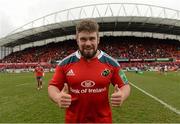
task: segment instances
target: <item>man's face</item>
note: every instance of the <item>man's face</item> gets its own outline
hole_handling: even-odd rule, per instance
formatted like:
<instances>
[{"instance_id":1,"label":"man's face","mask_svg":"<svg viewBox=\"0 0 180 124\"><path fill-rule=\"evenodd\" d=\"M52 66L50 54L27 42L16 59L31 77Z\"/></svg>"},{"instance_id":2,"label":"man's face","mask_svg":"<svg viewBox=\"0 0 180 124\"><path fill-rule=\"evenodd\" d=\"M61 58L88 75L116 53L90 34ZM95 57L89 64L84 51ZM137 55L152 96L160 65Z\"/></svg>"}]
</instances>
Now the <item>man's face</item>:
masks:
<instances>
[{"instance_id":1,"label":"man's face","mask_svg":"<svg viewBox=\"0 0 180 124\"><path fill-rule=\"evenodd\" d=\"M97 32L89 32L83 31L79 33L78 32L77 39L77 43L82 56L86 58L87 59L93 58L96 54L98 45L99 43L99 39L97 35Z\"/></svg>"}]
</instances>

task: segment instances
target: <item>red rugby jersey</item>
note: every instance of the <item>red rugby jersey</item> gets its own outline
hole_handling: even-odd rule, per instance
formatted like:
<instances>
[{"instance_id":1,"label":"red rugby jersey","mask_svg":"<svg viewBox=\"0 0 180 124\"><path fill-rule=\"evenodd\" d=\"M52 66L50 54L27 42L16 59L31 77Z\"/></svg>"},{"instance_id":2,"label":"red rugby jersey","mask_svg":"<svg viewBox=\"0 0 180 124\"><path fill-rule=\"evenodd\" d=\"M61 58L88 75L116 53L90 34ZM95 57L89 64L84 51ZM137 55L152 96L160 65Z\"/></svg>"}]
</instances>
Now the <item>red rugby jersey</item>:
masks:
<instances>
[{"instance_id":1,"label":"red rugby jersey","mask_svg":"<svg viewBox=\"0 0 180 124\"><path fill-rule=\"evenodd\" d=\"M42 67L36 67L35 70L35 75L38 76L43 76L44 70Z\"/></svg>"},{"instance_id":2,"label":"red rugby jersey","mask_svg":"<svg viewBox=\"0 0 180 124\"><path fill-rule=\"evenodd\" d=\"M116 60L115 60L111 57L102 51L100 53L97 58L93 58L89 61L88 61L82 57L81 56L77 50L76 52L67 57L60 62L57 66L53 77L49 84L49 85L53 85L62 90L64 83L67 83L69 88L69 93L72 97L72 101L70 107L66 109L66 115L65 122L67 123L71 123L71 122L75 123L79 122L84 123L102 123L100 122L107 123L112 122L112 115L108 96L109 86L111 82L114 86L116 83L120 87L121 87L129 82L128 81L124 73L122 72L120 67Z\"/></svg>"}]
</instances>

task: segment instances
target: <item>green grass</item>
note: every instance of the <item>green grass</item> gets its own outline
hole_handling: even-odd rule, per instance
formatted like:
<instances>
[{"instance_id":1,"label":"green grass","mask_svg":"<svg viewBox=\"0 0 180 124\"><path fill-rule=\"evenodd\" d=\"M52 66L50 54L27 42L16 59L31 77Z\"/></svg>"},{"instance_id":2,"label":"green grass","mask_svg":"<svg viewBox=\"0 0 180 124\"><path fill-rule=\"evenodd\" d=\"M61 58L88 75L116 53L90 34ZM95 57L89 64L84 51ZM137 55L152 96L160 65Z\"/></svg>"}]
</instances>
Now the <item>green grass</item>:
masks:
<instances>
[{"instance_id":1,"label":"green grass","mask_svg":"<svg viewBox=\"0 0 180 124\"><path fill-rule=\"evenodd\" d=\"M140 91L132 87L131 95L128 99L120 109L113 109L114 116L114 122L141 123L171 123L176 123L180 122L180 115L178 115L162 105L158 102L148 96L144 94ZM177 73L169 73L166 75L161 75L154 72L146 72L143 74L127 73L127 76L130 82L131 82L140 88L144 90L152 95L157 97L165 102L170 105L180 110L180 93L179 95L180 87L180 73L176 74Z\"/></svg>"},{"instance_id":2,"label":"green grass","mask_svg":"<svg viewBox=\"0 0 180 124\"><path fill-rule=\"evenodd\" d=\"M52 73L46 73L44 80L44 86L42 90L38 91L36 89L36 82L33 73L26 73L14 74L0 73L0 123L53 123L57 123L64 122L64 110L59 109L53 102L48 99L47 89L48 83L52 76ZM113 122L132 123L176 123L180 123L180 115L178 115L162 105L158 102L143 93L135 88L131 87L132 91L130 96L126 102L121 107L112 109L113 113ZM161 75L157 73L153 72L146 72L143 74L136 74L132 72L130 73L126 73L129 80L134 84L152 95L157 97L172 106L179 110L180 110L180 73L169 73L166 75ZM111 93L113 89L111 85Z\"/></svg>"}]
</instances>

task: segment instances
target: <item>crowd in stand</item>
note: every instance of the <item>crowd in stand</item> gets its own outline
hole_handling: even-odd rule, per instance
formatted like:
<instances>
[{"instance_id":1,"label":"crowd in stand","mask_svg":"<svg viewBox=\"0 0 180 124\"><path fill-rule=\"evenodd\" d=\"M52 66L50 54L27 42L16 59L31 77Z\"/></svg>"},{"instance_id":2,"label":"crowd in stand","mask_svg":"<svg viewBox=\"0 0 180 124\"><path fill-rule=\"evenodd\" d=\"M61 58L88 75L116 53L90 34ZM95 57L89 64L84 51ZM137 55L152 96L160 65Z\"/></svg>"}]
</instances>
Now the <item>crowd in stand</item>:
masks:
<instances>
[{"instance_id":1,"label":"crowd in stand","mask_svg":"<svg viewBox=\"0 0 180 124\"><path fill-rule=\"evenodd\" d=\"M28 48L24 50L20 51L14 52L7 56L1 61L4 63L24 63L41 62L49 62L53 60L60 60L69 54L75 51L76 49L76 45L73 39L68 41L64 42L53 43L55 42L42 46L40 46Z\"/></svg>"},{"instance_id":2,"label":"crowd in stand","mask_svg":"<svg viewBox=\"0 0 180 124\"><path fill-rule=\"evenodd\" d=\"M180 43L179 41L171 40L164 40L148 38L127 37L121 37L105 36L107 37L102 37L100 43L99 48L107 53L113 57L117 59L144 59L163 58L171 58L180 59ZM5 63L21 63L42 62L52 62L58 60L60 60L73 52L77 50L76 40L67 40L69 41L61 42L56 42L58 43L53 42L49 44L42 46L33 47L25 49L25 50L14 52L7 56L0 62ZM138 65L138 62L134 63Z\"/></svg>"},{"instance_id":3,"label":"crowd in stand","mask_svg":"<svg viewBox=\"0 0 180 124\"><path fill-rule=\"evenodd\" d=\"M103 37L103 41L105 41L100 43L102 43L101 48L102 49L111 55L116 58L121 58L138 59L142 59L147 58L145 59L156 58L169 58L180 57L180 56L178 53L178 47L180 50L180 42L171 40L163 40L147 38L139 38L133 37L135 38L129 37L123 37L119 39L119 37Z\"/></svg>"}]
</instances>

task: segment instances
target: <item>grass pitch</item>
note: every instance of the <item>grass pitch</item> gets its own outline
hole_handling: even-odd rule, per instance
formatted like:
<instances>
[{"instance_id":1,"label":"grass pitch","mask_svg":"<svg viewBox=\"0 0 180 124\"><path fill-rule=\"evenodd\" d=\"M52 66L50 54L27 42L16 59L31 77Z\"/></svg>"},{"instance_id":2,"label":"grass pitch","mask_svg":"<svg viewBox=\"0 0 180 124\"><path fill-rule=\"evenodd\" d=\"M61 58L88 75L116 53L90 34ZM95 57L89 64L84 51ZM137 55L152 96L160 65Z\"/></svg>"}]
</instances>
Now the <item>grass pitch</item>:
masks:
<instances>
[{"instance_id":1,"label":"grass pitch","mask_svg":"<svg viewBox=\"0 0 180 124\"><path fill-rule=\"evenodd\" d=\"M44 80L43 89L37 92L36 85L36 81L33 73L22 73L16 74L0 73L0 123L64 123L64 110L59 109L53 102L48 99L47 89L48 83L52 76L52 73L46 73ZM113 113L113 122L120 123L180 123L180 115L174 112L158 102L137 89L132 86L131 89L131 94L125 103L121 107L112 109ZM130 82L147 92L175 108L179 111L180 109L180 72L170 72L166 75L153 72L146 72L143 74L137 74L132 72L126 73L126 74ZM111 85L111 92L113 91L113 87Z\"/></svg>"}]
</instances>

